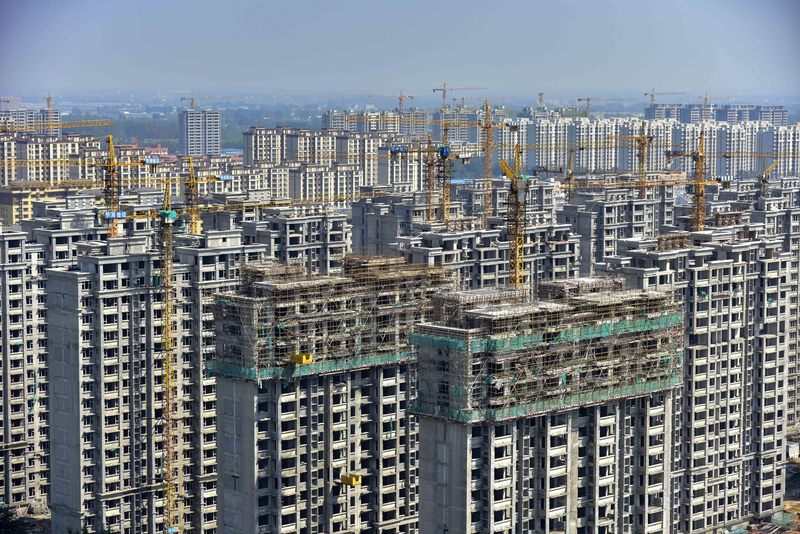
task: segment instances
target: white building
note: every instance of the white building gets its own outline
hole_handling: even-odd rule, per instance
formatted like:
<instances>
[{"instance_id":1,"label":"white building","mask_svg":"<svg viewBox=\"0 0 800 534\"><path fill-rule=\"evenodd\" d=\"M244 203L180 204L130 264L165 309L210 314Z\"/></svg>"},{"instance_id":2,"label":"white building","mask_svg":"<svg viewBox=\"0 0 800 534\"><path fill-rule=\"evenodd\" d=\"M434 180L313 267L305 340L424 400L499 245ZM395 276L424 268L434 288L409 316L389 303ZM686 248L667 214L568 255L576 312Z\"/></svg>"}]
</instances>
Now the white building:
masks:
<instances>
[{"instance_id":1,"label":"white building","mask_svg":"<svg viewBox=\"0 0 800 534\"><path fill-rule=\"evenodd\" d=\"M179 129L179 150L183 155L194 156L211 156L220 154L221 142L221 116L218 110L205 109L201 110L192 108L183 110L180 114Z\"/></svg>"}]
</instances>

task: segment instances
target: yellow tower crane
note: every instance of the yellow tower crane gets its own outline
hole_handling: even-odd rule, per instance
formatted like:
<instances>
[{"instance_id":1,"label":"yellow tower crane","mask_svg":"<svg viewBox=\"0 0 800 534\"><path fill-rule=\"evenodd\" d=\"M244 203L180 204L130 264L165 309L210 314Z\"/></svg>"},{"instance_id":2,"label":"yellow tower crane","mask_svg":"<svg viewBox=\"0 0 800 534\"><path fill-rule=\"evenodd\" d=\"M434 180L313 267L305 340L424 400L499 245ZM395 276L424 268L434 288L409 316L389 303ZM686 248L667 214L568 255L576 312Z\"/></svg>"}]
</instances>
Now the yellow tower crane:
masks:
<instances>
[{"instance_id":1,"label":"yellow tower crane","mask_svg":"<svg viewBox=\"0 0 800 534\"><path fill-rule=\"evenodd\" d=\"M520 289L524 281L525 210L525 205L529 181L522 175L521 155L521 149L518 144L515 150L514 165L514 170L502 159L499 164L510 183L508 198L508 210L507 217L508 223L510 280L515 289Z\"/></svg>"},{"instance_id":2,"label":"yellow tower crane","mask_svg":"<svg viewBox=\"0 0 800 534\"><path fill-rule=\"evenodd\" d=\"M442 126L442 136L436 160L436 171L437 181L440 189L439 204L440 211L439 216L439 221L445 221L449 220L450 213L450 201L452 173L452 156L448 141L449 124L445 123Z\"/></svg>"},{"instance_id":3,"label":"yellow tower crane","mask_svg":"<svg viewBox=\"0 0 800 534\"><path fill-rule=\"evenodd\" d=\"M697 149L693 151L667 151L666 153L668 160L675 157L690 157L694 163L694 177L692 187L692 228L696 231L703 231L705 227L706 211L705 188L706 183L705 172L705 132L701 130L699 136L699 141Z\"/></svg>"},{"instance_id":4,"label":"yellow tower crane","mask_svg":"<svg viewBox=\"0 0 800 534\"><path fill-rule=\"evenodd\" d=\"M404 106L405 100L413 100L417 95L413 95L405 94L402 90L397 94L380 94L360 93L352 95L353 96L372 98L390 98L398 100L398 106L397 108L398 112L402 113Z\"/></svg>"},{"instance_id":5,"label":"yellow tower crane","mask_svg":"<svg viewBox=\"0 0 800 534\"><path fill-rule=\"evenodd\" d=\"M572 202L574 186L574 166L575 152L584 150L584 146L579 145L577 146L570 146L567 150L567 156L566 167L552 168L544 166L540 166L534 169L535 172L556 173L560 173L564 172L564 187L566 191L566 203L569 204Z\"/></svg>"},{"instance_id":6,"label":"yellow tower crane","mask_svg":"<svg viewBox=\"0 0 800 534\"><path fill-rule=\"evenodd\" d=\"M648 150L653 140L653 136L646 133L647 129L646 122L642 121L640 129L640 134L635 136L627 135L615 135L610 138L623 141L631 141L636 144L637 152L637 158L639 182L639 198L642 199L646 198L647 178L647 160Z\"/></svg>"},{"instance_id":7,"label":"yellow tower crane","mask_svg":"<svg viewBox=\"0 0 800 534\"><path fill-rule=\"evenodd\" d=\"M159 211L160 220L159 224L162 299L162 346L164 397L163 417L164 453L162 464L162 484L165 502L164 513L164 534L178 533L180 520L177 516L179 493L177 481L179 469L175 448L178 434L175 417L176 409L176 370L174 338L175 333L174 316L174 305L176 298L173 279L174 251L173 226L178 214L171 208L171 179L164 179L162 207Z\"/></svg>"},{"instance_id":8,"label":"yellow tower crane","mask_svg":"<svg viewBox=\"0 0 800 534\"><path fill-rule=\"evenodd\" d=\"M448 134L451 124L447 122L442 122L442 132L441 141L438 147L434 146L430 135L426 148L412 149L405 145L394 145L390 147L390 155L396 155L402 153L417 153L425 155L427 205L426 210L426 219L431 222L435 217L435 209L433 201L433 194L435 190L439 189L439 221L449 221L451 201L450 193L452 174L452 164L454 159L459 158L465 163L469 160L468 156L461 157L454 153L448 143Z\"/></svg>"},{"instance_id":9,"label":"yellow tower crane","mask_svg":"<svg viewBox=\"0 0 800 534\"><path fill-rule=\"evenodd\" d=\"M199 235L202 231L202 222L200 218L201 210L199 204L199 183L211 183L223 181L230 181L233 177L226 175L213 176L203 179L198 179L195 170L192 157L188 156L188 171L184 185L185 187L185 194L186 212L188 223L188 233L191 235Z\"/></svg>"}]
</instances>

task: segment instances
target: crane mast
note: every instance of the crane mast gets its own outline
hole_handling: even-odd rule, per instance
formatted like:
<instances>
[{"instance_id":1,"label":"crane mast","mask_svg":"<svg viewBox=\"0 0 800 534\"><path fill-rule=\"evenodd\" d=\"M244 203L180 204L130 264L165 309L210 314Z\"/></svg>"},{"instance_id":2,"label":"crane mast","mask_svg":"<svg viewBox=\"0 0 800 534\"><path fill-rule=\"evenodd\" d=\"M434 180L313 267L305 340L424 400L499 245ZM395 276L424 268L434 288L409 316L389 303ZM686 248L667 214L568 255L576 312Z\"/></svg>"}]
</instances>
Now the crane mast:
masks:
<instances>
[{"instance_id":1,"label":"crane mast","mask_svg":"<svg viewBox=\"0 0 800 534\"><path fill-rule=\"evenodd\" d=\"M494 142L493 137L493 126L491 120L491 108L488 100L484 101L484 121L481 127L483 139L483 179L484 183L483 192L482 212L483 218L483 228L489 228L489 218L491 214L490 204L492 196L492 166L493 146Z\"/></svg>"},{"instance_id":2,"label":"crane mast","mask_svg":"<svg viewBox=\"0 0 800 534\"><path fill-rule=\"evenodd\" d=\"M705 145L704 132L701 130L699 140L698 149L692 156L695 165L694 170L693 202L692 211L693 226L696 231L703 231L705 224L706 203L705 196Z\"/></svg>"},{"instance_id":3,"label":"crane mast","mask_svg":"<svg viewBox=\"0 0 800 534\"><path fill-rule=\"evenodd\" d=\"M515 289L521 288L524 281L525 204L528 182L522 174L521 163L521 149L518 143L515 148L514 163L516 168L512 169L504 160L500 160L500 165L510 182L508 198L508 211L507 215L509 242L509 261L510 281Z\"/></svg>"},{"instance_id":4,"label":"crane mast","mask_svg":"<svg viewBox=\"0 0 800 534\"><path fill-rule=\"evenodd\" d=\"M779 160L774 160L759 176L759 194L760 198L765 198L769 197L769 177L771 173L779 164Z\"/></svg>"},{"instance_id":5,"label":"crane mast","mask_svg":"<svg viewBox=\"0 0 800 534\"><path fill-rule=\"evenodd\" d=\"M694 163L694 172L692 194L693 199L691 209L693 231L703 231L705 226L706 212L705 187L706 182L705 173L705 133L702 129L699 134L699 141L697 149L693 151L667 151L666 156L670 159L674 157L690 157Z\"/></svg>"},{"instance_id":6,"label":"crane mast","mask_svg":"<svg viewBox=\"0 0 800 534\"><path fill-rule=\"evenodd\" d=\"M653 136L646 133L647 127L645 122L641 122L640 135L617 135L611 136L612 139L635 142L636 146L638 174L638 193L639 199L645 199L647 188L647 161L648 151L653 140Z\"/></svg>"},{"instance_id":7,"label":"crane mast","mask_svg":"<svg viewBox=\"0 0 800 534\"><path fill-rule=\"evenodd\" d=\"M430 222L435 219L435 211L434 194L436 187L436 159L431 136L428 134L427 151L425 155L426 189L426 220Z\"/></svg>"},{"instance_id":8,"label":"crane mast","mask_svg":"<svg viewBox=\"0 0 800 534\"><path fill-rule=\"evenodd\" d=\"M118 237L119 233L119 219L126 217L120 211L121 182L112 135L108 135L107 139L109 156L108 161L104 184L104 197L106 205L106 212L104 216L107 222L108 232L108 238Z\"/></svg>"},{"instance_id":9,"label":"crane mast","mask_svg":"<svg viewBox=\"0 0 800 534\"><path fill-rule=\"evenodd\" d=\"M438 156L436 159L436 168L437 180L440 187L439 208L440 206L439 221L449 221L450 212L450 191L452 172L452 162L450 149L448 143L448 124L444 123L442 129L442 135L441 144L438 150Z\"/></svg>"},{"instance_id":10,"label":"crane mast","mask_svg":"<svg viewBox=\"0 0 800 534\"><path fill-rule=\"evenodd\" d=\"M568 152L567 164L566 171L565 180L565 184L567 192L567 204L571 204L573 199L573 195L574 163L574 155L576 148L574 147L569 147ZM578 149L582 150L582 146Z\"/></svg>"},{"instance_id":11,"label":"crane mast","mask_svg":"<svg viewBox=\"0 0 800 534\"><path fill-rule=\"evenodd\" d=\"M178 504L178 490L176 482L177 460L175 452L176 431L174 418L175 408L175 385L174 305L175 300L173 278L174 245L173 236L173 226L178 214L171 207L171 180L165 179L164 183L162 208L159 212L160 219L161 261L162 311L162 344L164 396L163 421L164 428L163 489L165 502L164 521L164 534L178 533L178 519L176 515Z\"/></svg>"},{"instance_id":12,"label":"crane mast","mask_svg":"<svg viewBox=\"0 0 800 534\"><path fill-rule=\"evenodd\" d=\"M186 203L188 211L188 232L192 235L199 235L201 231L200 211L198 206L199 202L199 182L195 173L192 156L188 156L188 174L186 182Z\"/></svg>"}]
</instances>

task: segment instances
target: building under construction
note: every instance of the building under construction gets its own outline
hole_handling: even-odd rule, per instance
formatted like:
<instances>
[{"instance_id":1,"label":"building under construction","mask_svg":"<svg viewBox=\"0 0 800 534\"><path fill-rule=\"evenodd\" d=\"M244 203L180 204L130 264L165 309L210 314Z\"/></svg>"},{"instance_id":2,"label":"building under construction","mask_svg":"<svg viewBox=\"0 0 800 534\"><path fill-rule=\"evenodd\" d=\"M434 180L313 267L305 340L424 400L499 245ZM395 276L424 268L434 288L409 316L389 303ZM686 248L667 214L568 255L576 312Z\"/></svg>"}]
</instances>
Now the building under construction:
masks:
<instances>
[{"instance_id":1,"label":"building under construction","mask_svg":"<svg viewBox=\"0 0 800 534\"><path fill-rule=\"evenodd\" d=\"M417 532L417 425L408 412L413 397L416 355L408 340L414 324L430 319L431 297L444 289L452 290L452 275L439 268L406 265L402 259L347 257L340 276L310 275L303 267L289 266L245 270L243 292L219 294L217 302L217 358L207 366L217 380L219 526L226 533L362 532L405 533Z\"/></svg>"},{"instance_id":2,"label":"building under construction","mask_svg":"<svg viewBox=\"0 0 800 534\"><path fill-rule=\"evenodd\" d=\"M452 532L624 533L668 531L670 494L668 484L673 432L671 428L673 393L679 384L683 336L683 309L669 292L620 290L611 279L577 279L540 284L539 299L528 300L524 291L486 289L443 294L434 298L433 320L417 326L411 340L418 350L418 398L414 409L420 417L420 534Z\"/></svg>"}]
</instances>

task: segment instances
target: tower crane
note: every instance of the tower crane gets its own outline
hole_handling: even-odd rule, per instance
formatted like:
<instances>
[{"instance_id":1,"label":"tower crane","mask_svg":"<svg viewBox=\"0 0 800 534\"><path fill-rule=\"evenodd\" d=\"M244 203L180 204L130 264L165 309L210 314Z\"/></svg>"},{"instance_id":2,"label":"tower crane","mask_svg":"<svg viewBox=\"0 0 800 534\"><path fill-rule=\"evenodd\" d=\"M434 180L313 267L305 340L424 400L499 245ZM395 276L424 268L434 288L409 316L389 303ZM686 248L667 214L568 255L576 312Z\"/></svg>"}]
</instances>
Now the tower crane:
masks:
<instances>
[{"instance_id":1,"label":"tower crane","mask_svg":"<svg viewBox=\"0 0 800 534\"><path fill-rule=\"evenodd\" d=\"M705 132L701 130L699 136L699 141L697 149L693 151L667 151L666 153L668 160L675 157L690 157L694 163L694 176L692 190L693 201L692 204L692 226L695 231L703 231L705 226L706 211L705 190L706 179L705 178Z\"/></svg>"},{"instance_id":2,"label":"tower crane","mask_svg":"<svg viewBox=\"0 0 800 534\"><path fill-rule=\"evenodd\" d=\"M590 96L588 97L584 97L576 99L578 103L584 102L586 107L586 117L591 118L591 102L605 101L610 99L606 97L598 97Z\"/></svg>"},{"instance_id":3,"label":"tower crane","mask_svg":"<svg viewBox=\"0 0 800 534\"><path fill-rule=\"evenodd\" d=\"M435 217L434 192L436 191L437 171L437 155L439 151L434 145L430 134L427 135L427 145L423 148L410 148L405 145L392 145L390 148L390 153L393 157L399 154L417 153L422 155L425 169L426 191L426 221L433 221Z\"/></svg>"},{"instance_id":4,"label":"tower crane","mask_svg":"<svg viewBox=\"0 0 800 534\"><path fill-rule=\"evenodd\" d=\"M615 135L610 138L623 141L631 141L635 143L637 148L637 157L639 181L639 198L642 199L646 198L647 175L647 160L648 150L653 140L653 136L646 133L647 127L645 121L642 121L640 129L640 134L635 136L627 135Z\"/></svg>"},{"instance_id":5,"label":"tower crane","mask_svg":"<svg viewBox=\"0 0 800 534\"><path fill-rule=\"evenodd\" d=\"M522 173L521 156L521 148L517 144L514 157L514 170L504 160L500 160L500 165L504 173L510 182L508 198L508 211L507 215L509 242L509 257L510 279L515 289L519 289L524 281L525 208L529 182Z\"/></svg>"},{"instance_id":6,"label":"tower crane","mask_svg":"<svg viewBox=\"0 0 800 534\"><path fill-rule=\"evenodd\" d=\"M233 178L225 175L219 176L212 176L206 179L198 179L194 168L192 156L188 156L188 173L184 184L185 188L185 192L186 212L188 220L188 233L191 235L199 235L202 230L202 222L200 218L199 195L199 183L211 183L221 181L228 181Z\"/></svg>"},{"instance_id":7,"label":"tower crane","mask_svg":"<svg viewBox=\"0 0 800 534\"><path fill-rule=\"evenodd\" d=\"M371 98L393 98L398 100L398 112L402 113L404 108L404 104L405 100L413 100L417 95L413 95L405 94L402 90L397 94L356 94L352 96L366 97Z\"/></svg>"},{"instance_id":8,"label":"tower crane","mask_svg":"<svg viewBox=\"0 0 800 534\"><path fill-rule=\"evenodd\" d=\"M666 96L683 95L687 93L683 92L656 92L655 87L648 92L644 92L644 96L649 96L651 105L654 105L656 100L656 96Z\"/></svg>"},{"instance_id":9,"label":"tower crane","mask_svg":"<svg viewBox=\"0 0 800 534\"><path fill-rule=\"evenodd\" d=\"M735 97L731 96L712 96L705 92L702 96L698 97L703 102L703 106L702 111L701 120L712 117L710 117L710 111L709 100L729 100Z\"/></svg>"},{"instance_id":10,"label":"tower crane","mask_svg":"<svg viewBox=\"0 0 800 534\"><path fill-rule=\"evenodd\" d=\"M584 146L580 145L575 146L570 146L568 149L566 168L551 168L543 166L537 167L535 170L539 172L546 172L559 173L564 172L564 184L566 191L566 200L568 205L572 202L574 186L574 166L575 152L584 150Z\"/></svg>"},{"instance_id":11,"label":"tower crane","mask_svg":"<svg viewBox=\"0 0 800 534\"><path fill-rule=\"evenodd\" d=\"M707 91L701 96L697 98L702 99L704 108L707 108L710 100L729 100L735 97L731 96L723 96L709 95Z\"/></svg>"},{"instance_id":12,"label":"tower crane","mask_svg":"<svg viewBox=\"0 0 800 534\"><path fill-rule=\"evenodd\" d=\"M485 90L485 87L448 87L447 83L443 83L441 87L434 88L433 93L442 92L442 108L446 107L448 101L447 96L448 92L455 91L481 90Z\"/></svg>"},{"instance_id":13,"label":"tower crane","mask_svg":"<svg viewBox=\"0 0 800 534\"><path fill-rule=\"evenodd\" d=\"M164 533L171 534L179 532L177 515L179 495L176 480L179 472L175 446L177 432L175 418L176 402L176 380L174 336L175 332L174 321L174 305L176 297L174 289L173 276L174 252L173 225L177 218L177 213L171 207L171 180L167 178L164 182L162 206L158 213L160 217L159 231L160 243L162 302L162 344L164 399L163 417L164 435L164 456L162 464L162 482L165 501L164 514Z\"/></svg>"},{"instance_id":14,"label":"tower crane","mask_svg":"<svg viewBox=\"0 0 800 534\"><path fill-rule=\"evenodd\" d=\"M573 146L569 147L568 152L565 181L567 193L567 203L571 203L573 198L574 180L574 166L575 152L584 150L584 146Z\"/></svg>"},{"instance_id":15,"label":"tower crane","mask_svg":"<svg viewBox=\"0 0 800 534\"><path fill-rule=\"evenodd\" d=\"M427 203L426 218L431 222L434 218L433 192L438 188L440 192L439 199L439 221L445 221L449 220L451 200L450 193L453 160L459 157L465 164L469 158L458 156L450 147L448 137L450 123L442 121L442 131L440 144L435 148L429 134L427 148L411 149L404 145L394 145L390 147L390 154L407 153L419 153L425 155L425 160L427 187Z\"/></svg>"},{"instance_id":16,"label":"tower crane","mask_svg":"<svg viewBox=\"0 0 800 534\"><path fill-rule=\"evenodd\" d=\"M104 161L82 161L79 159L57 158L55 159L12 159L4 160L0 159L0 164L11 164L11 166L24 168L46 166L54 165L55 166L82 166L105 167L109 164ZM146 164L144 161L131 160L133 161L121 162L116 163L119 166L142 166Z\"/></svg>"},{"instance_id":17,"label":"tower crane","mask_svg":"<svg viewBox=\"0 0 800 534\"><path fill-rule=\"evenodd\" d=\"M444 221L449 220L450 202L450 191L452 175L452 159L453 155L448 144L448 135L449 125L443 122L441 142L438 148L435 166L436 170L437 181L440 187L440 192L439 201L440 207L439 220Z\"/></svg>"},{"instance_id":18,"label":"tower crane","mask_svg":"<svg viewBox=\"0 0 800 534\"><path fill-rule=\"evenodd\" d=\"M14 190L42 190L64 188L95 188L104 185L104 180L86 179L72 179L53 182L46 180L14 180L2 188ZM105 168L110 165L106 160L86 162L74 159L15 159L6 161L11 163L13 167L25 168L51 166L88 166ZM134 167L146 165L145 161L135 161L116 162L116 167ZM0 159L0 164L6 163Z\"/></svg>"}]
</instances>

